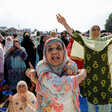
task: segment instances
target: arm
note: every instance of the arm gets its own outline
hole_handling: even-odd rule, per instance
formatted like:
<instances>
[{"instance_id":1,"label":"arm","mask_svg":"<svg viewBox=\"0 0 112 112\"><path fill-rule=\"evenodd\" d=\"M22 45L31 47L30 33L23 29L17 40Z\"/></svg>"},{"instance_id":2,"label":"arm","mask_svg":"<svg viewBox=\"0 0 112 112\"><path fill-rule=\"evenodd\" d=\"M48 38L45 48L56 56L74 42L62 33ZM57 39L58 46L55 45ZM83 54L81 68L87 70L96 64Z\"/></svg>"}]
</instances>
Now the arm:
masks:
<instances>
[{"instance_id":1,"label":"arm","mask_svg":"<svg viewBox=\"0 0 112 112\"><path fill-rule=\"evenodd\" d=\"M3 51L4 50L0 49L0 57L3 61Z\"/></svg>"},{"instance_id":2,"label":"arm","mask_svg":"<svg viewBox=\"0 0 112 112\"><path fill-rule=\"evenodd\" d=\"M70 59L70 57L71 52L73 41L73 39L70 37L69 43L67 47L67 54Z\"/></svg>"},{"instance_id":3,"label":"arm","mask_svg":"<svg viewBox=\"0 0 112 112\"><path fill-rule=\"evenodd\" d=\"M19 49L20 52L19 52L22 59L25 61L28 55L27 54L24 48L19 45L19 43L15 43L16 48Z\"/></svg>"},{"instance_id":4,"label":"arm","mask_svg":"<svg viewBox=\"0 0 112 112\"><path fill-rule=\"evenodd\" d=\"M82 79L83 81L86 76L86 70L85 69L81 69L83 70L79 71L79 74L74 76L64 76L60 77L53 73L49 72L44 73L41 79L42 85L44 85L54 94L58 93L57 94L63 93L67 92L66 93L72 90L73 89L74 89L74 83L78 85L75 85L76 88L75 89L77 89L79 83L81 83ZM66 88L67 88L70 87L70 89L66 90Z\"/></svg>"},{"instance_id":5,"label":"arm","mask_svg":"<svg viewBox=\"0 0 112 112\"><path fill-rule=\"evenodd\" d=\"M30 92L28 97L29 98L25 97L24 93L23 96L22 95L21 100L24 104L24 108L25 108L24 112L36 112L36 98L34 94ZM29 104L29 102L30 102L30 103Z\"/></svg>"},{"instance_id":6,"label":"arm","mask_svg":"<svg viewBox=\"0 0 112 112\"><path fill-rule=\"evenodd\" d=\"M56 17L59 23L62 24L70 35L75 36L71 33L73 32L72 28L67 24L69 23L67 23L65 18L59 14L57 15L56 16Z\"/></svg>"},{"instance_id":7,"label":"arm","mask_svg":"<svg viewBox=\"0 0 112 112\"><path fill-rule=\"evenodd\" d=\"M14 103L13 100L13 96L11 95L10 94L8 99L10 102L8 106L8 108L6 112L13 112L13 107Z\"/></svg>"},{"instance_id":8,"label":"arm","mask_svg":"<svg viewBox=\"0 0 112 112\"><path fill-rule=\"evenodd\" d=\"M81 35L80 35L73 30L68 24L69 23L67 23L65 18L59 14L57 16L56 14L58 22L64 26L67 31L71 36L72 38L82 45L84 44L81 38Z\"/></svg>"},{"instance_id":9,"label":"arm","mask_svg":"<svg viewBox=\"0 0 112 112\"><path fill-rule=\"evenodd\" d=\"M26 60L28 55L27 54L24 48L21 48L20 50L20 54L21 58L25 61Z\"/></svg>"},{"instance_id":10,"label":"arm","mask_svg":"<svg viewBox=\"0 0 112 112\"><path fill-rule=\"evenodd\" d=\"M82 70L79 75L75 75L77 70L76 70L77 68L75 62L73 66L73 67L70 67L71 66L72 66L72 64L68 64L70 65L69 67L70 69L69 69L70 71L68 71L67 70L66 75L68 74L69 76L65 76L60 77L51 71L47 68L45 66L45 71L39 73L39 70L40 72L43 67L44 69L44 64L42 65L41 63L37 68L39 79L39 84L37 80L37 87L40 87L38 88L37 88L37 92L39 89L39 94L40 94L46 98L50 99L48 100L53 100L57 99L57 101L60 101L66 98L66 99L72 94L72 90L74 91L78 91L79 87L78 85L81 81L82 79L80 78L84 75L83 79L84 77L85 79L86 73L84 73L83 75ZM73 72L72 73L73 74L71 74L71 70L71 68ZM70 75L72 75L71 77Z\"/></svg>"},{"instance_id":11,"label":"arm","mask_svg":"<svg viewBox=\"0 0 112 112\"><path fill-rule=\"evenodd\" d=\"M38 82L42 83L40 84L41 90L39 93L39 94L48 99L52 101L54 101L60 103L61 103L67 100L73 93L73 91L76 93L78 93L79 90L78 81L80 82L82 79L82 78L81 74L82 76L81 72L80 75L73 76L66 76L60 77L54 74L49 72L49 73L50 74L46 73L42 76L42 79ZM85 78L85 73L84 75L83 73L84 77L83 78Z\"/></svg>"},{"instance_id":12,"label":"arm","mask_svg":"<svg viewBox=\"0 0 112 112\"><path fill-rule=\"evenodd\" d=\"M25 112L37 112L35 108L31 107L28 103L24 111Z\"/></svg>"}]
</instances>

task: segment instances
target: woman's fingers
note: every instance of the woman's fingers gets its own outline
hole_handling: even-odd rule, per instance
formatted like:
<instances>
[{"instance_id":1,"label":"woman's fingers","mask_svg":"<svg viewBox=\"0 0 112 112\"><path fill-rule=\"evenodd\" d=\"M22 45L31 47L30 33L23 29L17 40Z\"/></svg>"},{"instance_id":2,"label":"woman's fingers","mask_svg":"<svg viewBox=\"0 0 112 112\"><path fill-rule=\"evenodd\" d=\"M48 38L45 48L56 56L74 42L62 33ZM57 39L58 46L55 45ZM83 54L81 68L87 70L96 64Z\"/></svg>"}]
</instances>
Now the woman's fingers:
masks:
<instances>
[{"instance_id":1,"label":"woman's fingers","mask_svg":"<svg viewBox=\"0 0 112 112\"><path fill-rule=\"evenodd\" d=\"M32 69L28 68L25 73L29 78L31 78L30 71Z\"/></svg>"},{"instance_id":2,"label":"woman's fingers","mask_svg":"<svg viewBox=\"0 0 112 112\"><path fill-rule=\"evenodd\" d=\"M32 66L31 62L29 62L29 65L31 69L34 69L33 64Z\"/></svg>"},{"instance_id":3,"label":"woman's fingers","mask_svg":"<svg viewBox=\"0 0 112 112\"><path fill-rule=\"evenodd\" d=\"M9 101L13 101L13 96L11 95L9 95L9 99L8 97Z\"/></svg>"}]
</instances>

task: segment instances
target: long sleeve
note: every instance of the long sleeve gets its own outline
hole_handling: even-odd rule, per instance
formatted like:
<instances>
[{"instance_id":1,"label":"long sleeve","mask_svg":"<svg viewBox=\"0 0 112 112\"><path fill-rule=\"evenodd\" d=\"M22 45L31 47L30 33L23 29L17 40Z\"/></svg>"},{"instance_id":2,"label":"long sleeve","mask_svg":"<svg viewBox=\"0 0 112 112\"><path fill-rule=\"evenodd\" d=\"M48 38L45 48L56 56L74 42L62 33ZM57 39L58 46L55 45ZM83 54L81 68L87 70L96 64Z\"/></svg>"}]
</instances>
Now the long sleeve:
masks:
<instances>
[{"instance_id":1,"label":"long sleeve","mask_svg":"<svg viewBox=\"0 0 112 112\"><path fill-rule=\"evenodd\" d=\"M69 98L73 91L71 90L76 90L77 92L78 87L78 83L77 76L63 76L61 77L58 76L54 73L50 71L41 73L42 75L40 79L39 80L41 88L41 92L38 94L40 94L46 98L50 100L54 100L58 102L58 101L62 101L62 103L65 99L66 97L66 99ZM69 73L72 72L72 75L73 75L77 74L71 71L73 70L68 69L69 71L68 71ZM75 69L75 66L74 67Z\"/></svg>"},{"instance_id":2,"label":"long sleeve","mask_svg":"<svg viewBox=\"0 0 112 112\"><path fill-rule=\"evenodd\" d=\"M0 47L0 73L3 73L4 71L4 58L3 51Z\"/></svg>"},{"instance_id":3,"label":"long sleeve","mask_svg":"<svg viewBox=\"0 0 112 112\"><path fill-rule=\"evenodd\" d=\"M28 103L27 106L24 111L25 112L37 112L36 109L36 108L31 107Z\"/></svg>"},{"instance_id":4,"label":"long sleeve","mask_svg":"<svg viewBox=\"0 0 112 112\"><path fill-rule=\"evenodd\" d=\"M72 38L76 41L83 46L85 45L82 39L80 34L76 33L73 29L73 32L72 32L74 36L71 35Z\"/></svg>"},{"instance_id":5,"label":"long sleeve","mask_svg":"<svg viewBox=\"0 0 112 112\"><path fill-rule=\"evenodd\" d=\"M73 41L73 39L70 37L69 43L67 47L67 54L70 59L70 57L71 52Z\"/></svg>"},{"instance_id":6,"label":"long sleeve","mask_svg":"<svg viewBox=\"0 0 112 112\"><path fill-rule=\"evenodd\" d=\"M9 103L8 110L7 108L6 112L14 112L13 109L13 104L11 103Z\"/></svg>"},{"instance_id":7,"label":"long sleeve","mask_svg":"<svg viewBox=\"0 0 112 112\"><path fill-rule=\"evenodd\" d=\"M26 60L28 55L27 54L24 48L22 47L20 51L20 55L23 60L25 61Z\"/></svg>"}]
</instances>

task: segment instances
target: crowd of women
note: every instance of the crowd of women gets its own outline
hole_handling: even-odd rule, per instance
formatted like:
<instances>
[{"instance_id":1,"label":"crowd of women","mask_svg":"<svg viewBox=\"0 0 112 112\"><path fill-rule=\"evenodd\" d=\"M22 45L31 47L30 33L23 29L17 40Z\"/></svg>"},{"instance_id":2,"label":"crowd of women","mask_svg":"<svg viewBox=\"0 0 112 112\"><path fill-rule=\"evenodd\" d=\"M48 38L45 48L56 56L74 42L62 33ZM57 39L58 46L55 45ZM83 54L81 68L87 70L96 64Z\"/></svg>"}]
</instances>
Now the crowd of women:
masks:
<instances>
[{"instance_id":1,"label":"crowd of women","mask_svg":"<svg viewBox=\"0 0 112 112\"><path fill-rule=\"evenodd\" d=\"M62 32L59 38L55 31L51 31L49 35L43 36L37 39L35 43L30 37L30 35L28 32L24 32L22 42L19 38L11 36L7 36L4 40L4 37L0 36L0 83L5 79L9 89L13 91L14 96L10 95L9 98L10 103L8 107L7 112L20 112L18 111L25 112L79 112L81 111L79 103L79 95L81 94L82 96L87 98L88 108L88 112L96 112L96 105L98 108L98 112L110 112L111 110L112 96L111 92L112 84L112 68L111 70L112 62L112 35L108 35L101 37L101 31L99 26L97 25L92 26L89 32L89 37L83 34L78 31L74 30L69 26L64 17L59 14L56 16L58 22L64 26L67 31ZM2 94L2 87L0 87L1 96Z\"/></svg>"}]
</instances>

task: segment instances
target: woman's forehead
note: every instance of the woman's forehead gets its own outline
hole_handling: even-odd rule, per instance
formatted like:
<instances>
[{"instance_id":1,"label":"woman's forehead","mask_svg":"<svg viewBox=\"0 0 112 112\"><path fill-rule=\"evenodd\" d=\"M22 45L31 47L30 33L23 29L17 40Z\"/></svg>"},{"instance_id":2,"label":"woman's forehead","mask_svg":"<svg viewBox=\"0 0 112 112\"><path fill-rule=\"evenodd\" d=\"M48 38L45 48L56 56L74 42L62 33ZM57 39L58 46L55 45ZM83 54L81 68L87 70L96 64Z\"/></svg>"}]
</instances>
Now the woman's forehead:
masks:
<instances>
[{"instance_id":1,"label":"woman's forehead","mask_svg":"<svg viewBox=\"0 0 112 112\"><path fill-rule=\"evenodd\" d=\"M26 86L24 84L20 84L22 85L18 85L21 86Z\"/></svg>"},{"instance_id":2,"label":"woman's forehead","mask_svg":"<svg viewBox=\"0 0 112 112\"><path fill-rule=\"evenodd\" d=\"M62 46L62 43L58 41L55 41L51 43L47 46L49 47L56 46Z\"/></svg>"},{"instance_id":3,"label":"woman's forehead","mask_svg":"<svg viewBox=\"0 0 112 112\"><path fill-rule=\"evenodd\" d=\"M95 28L99 28L99 29L101 28L97 25L96 25L92 27L92 29Z\"/></svg>"}]
</instances>

